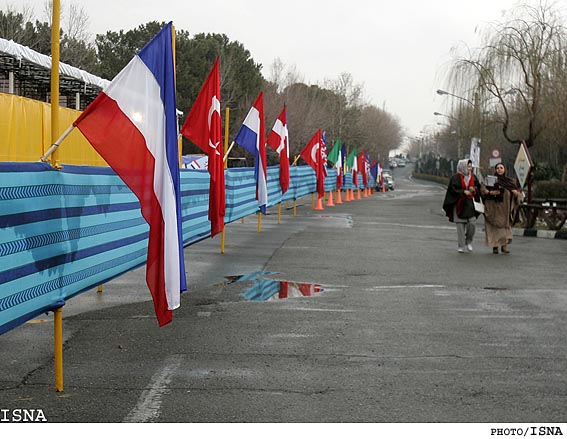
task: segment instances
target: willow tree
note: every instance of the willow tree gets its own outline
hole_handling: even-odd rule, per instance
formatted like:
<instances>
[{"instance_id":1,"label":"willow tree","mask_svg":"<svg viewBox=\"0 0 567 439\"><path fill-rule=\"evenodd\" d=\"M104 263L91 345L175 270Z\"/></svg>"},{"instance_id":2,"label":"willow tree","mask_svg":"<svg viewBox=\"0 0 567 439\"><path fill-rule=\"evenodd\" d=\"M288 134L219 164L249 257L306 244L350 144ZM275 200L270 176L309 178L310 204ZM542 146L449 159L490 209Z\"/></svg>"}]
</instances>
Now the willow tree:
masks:
<instances>
[{"instance_id":1,"label":"willow tree","mask_svg":"<svg viewBox=\"0 0 567 439\"><path fill-rule=\"evenodd\" d=\"M483 36L483 41L479 49L469 50L467 56L456 56L450 70L449 83L459 93L474 97L478 106L475 110L477 118L482 114L490 114L494 121L500 124L504 138L510 143L515 144L525 141L528 147L535 146L538 138L549 127L546 116L545 94L556 81L554 74L564 70L564 59L566 44L566 33L562 18L557 10L546 1L533 6L526 4L518 6L509 13L502 22L493 23ZM558 69L557 62L563 63L562 68Z\"/></svg>"}]
</instances>

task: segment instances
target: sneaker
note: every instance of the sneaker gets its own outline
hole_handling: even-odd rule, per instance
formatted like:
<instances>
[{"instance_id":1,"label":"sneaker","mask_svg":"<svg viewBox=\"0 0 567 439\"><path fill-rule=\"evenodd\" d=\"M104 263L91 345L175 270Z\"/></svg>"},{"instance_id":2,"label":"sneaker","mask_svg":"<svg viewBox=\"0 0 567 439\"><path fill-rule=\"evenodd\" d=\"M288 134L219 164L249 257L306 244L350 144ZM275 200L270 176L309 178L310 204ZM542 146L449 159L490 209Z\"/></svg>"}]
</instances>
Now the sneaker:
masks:
<instances>
[{"instance_id":1,"label":"sneaker","mask_svg":"<svg viewBox=\"0 0 567 439\"><path fill-rule=\"evenodd\" d=\"M499 252L498 247L493 247L493 254L498 254Z\"/></svg>"},{"instance_id":2,"label":"sneaker","mask_svg":"<svg viewBox=\"0 0 567 439\"><path fill-rule=\"evenodd\" d=\"M464 253L465 249L461 247L459 247L458 250L459 253Z\"/></svg>"},{"instance_id":3,"label":"sneaker","mask_svg":"<svg viewBox=\"0 0 567 439\"><path fill-rule=\"evenodd\" d=\"M473 252L473 250L472 243L471 245L470 243L466 245L467 249L469 252Z\"/></svg>"}]
</instances>

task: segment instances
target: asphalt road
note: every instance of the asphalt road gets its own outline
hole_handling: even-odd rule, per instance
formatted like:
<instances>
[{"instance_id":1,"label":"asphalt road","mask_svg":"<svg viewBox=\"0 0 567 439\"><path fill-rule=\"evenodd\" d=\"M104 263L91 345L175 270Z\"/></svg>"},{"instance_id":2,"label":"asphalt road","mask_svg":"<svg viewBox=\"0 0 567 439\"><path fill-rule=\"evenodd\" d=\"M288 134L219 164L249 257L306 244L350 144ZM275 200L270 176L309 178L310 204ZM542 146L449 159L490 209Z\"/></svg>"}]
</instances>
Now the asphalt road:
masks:
<instances>
[{"instance_id":1,"label":"asphalt road","mask_svg":"<svg viewBox=\"0 0 567 439\"><path fill-rule=\"evenodd\" d=\"M220 238L206 240L185 249L189 288L170 325L158 328L141 268L106 284L102 293L89 292L70 300L64 309L64 392L54 392L52 315L42 317L0 336L0 409L11 415L18 409L41 409L49 422L80 423L160 422L183 423L521 423L526 426L553 425L565 422L567 403L566 361L567 357L567 291L565 284L567 241L515 236L510 255L493 255L485 245L482 221L478 224L473 253L457 254L456 229L444 216L441 207L445 189L431 183L410 180L408 167L395 169L396 190L314 212L309 199L293 213L285 209L279 225L275 207L263 220L260 234L254 216L227 226L225 255L220 253ZM267 279L321 285L323 291L307 296L252 302L243 296L254 284L250 281L233 281L241 276L259 272Z\"/></svg>"}]
</instances>

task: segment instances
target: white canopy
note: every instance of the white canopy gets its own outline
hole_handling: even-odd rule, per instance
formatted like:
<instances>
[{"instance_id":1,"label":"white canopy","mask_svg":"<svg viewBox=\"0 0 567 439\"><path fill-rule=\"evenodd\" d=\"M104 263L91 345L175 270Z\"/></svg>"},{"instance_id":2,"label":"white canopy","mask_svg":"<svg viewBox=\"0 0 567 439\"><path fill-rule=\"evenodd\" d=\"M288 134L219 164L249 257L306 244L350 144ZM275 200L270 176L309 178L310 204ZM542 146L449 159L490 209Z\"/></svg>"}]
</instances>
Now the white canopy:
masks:
<instances>
[{"instance_id":1,"label":"white canopy","mask_svg":"<svg viewBox=\"0 0 567 439\"><path fill-rule=\"evenodd\" d=\"M21 62L23 60L27 61L50 70L52 64L51 57L37 52L29 48L14 42L15 41L0 38L0 52L12 56ZM79 80L87 84L96 86L104 89L107 84L109 84L109 81L91 74L83 70L76 68L64 63L59 63L59 71L61 75Z\"/></svg>"}]
</instances>

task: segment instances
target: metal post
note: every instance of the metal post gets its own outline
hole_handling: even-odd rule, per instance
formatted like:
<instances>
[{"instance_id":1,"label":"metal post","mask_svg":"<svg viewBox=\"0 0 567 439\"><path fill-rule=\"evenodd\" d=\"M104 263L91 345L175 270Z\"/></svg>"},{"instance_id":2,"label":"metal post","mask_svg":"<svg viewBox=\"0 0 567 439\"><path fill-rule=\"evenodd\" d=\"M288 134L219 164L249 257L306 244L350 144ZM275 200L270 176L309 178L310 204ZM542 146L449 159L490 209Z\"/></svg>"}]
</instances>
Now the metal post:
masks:
<instances>
[{"instance_id":1,"label":"metal post","mask_svg":"<svg viewBox=\"0 0 567 439\"><path fill-rule=\"evenodd\" d=\"M9 75L8 82L9 80L8 89L8 93L11 94L15 94L15 82L14 73L13 71L9 71Z\"/></svg>"},{"instance_id":2,"label":"metal post","mask_svg":"<svg viewBox=\"0 0 567 439\"><path fill-rule=\"evenodd\" d=\"M62 316L62 306L54 311L54 356L55 378L55 388L56 392L64 392L63 366L63 339Z\"/></svg>"},{"instance_id":3,"label":"metal post","mask_svg":"<svg viewBox=\"0 0 567 439\"><path fill-rule=\"evenodd\" d=\"M229 107L226 107L225 112L225 125L224 148L224 156L223 163L224 169L228 169L228 164L227 160L228 156L228 144L229 122L229 117L230 111ZM221 232L221 254L224 254L225 250L225 233L226 225Z\"/></svg>"},{"instance_id":4,"label":"metal post","mask_svg":"<svg viewBox=\"0 0 567 439\"><path fill-rule=\"evenodd\" d=\"M52 4L53 8L51 39L51 52L52 56L51 77L51 144L53 145L58 136L59 128L59 73L60 51L60 0L53 0ZM59 153L54 149L51 159L52 167L59 168Z\"/></svg>"}]
</instances>

